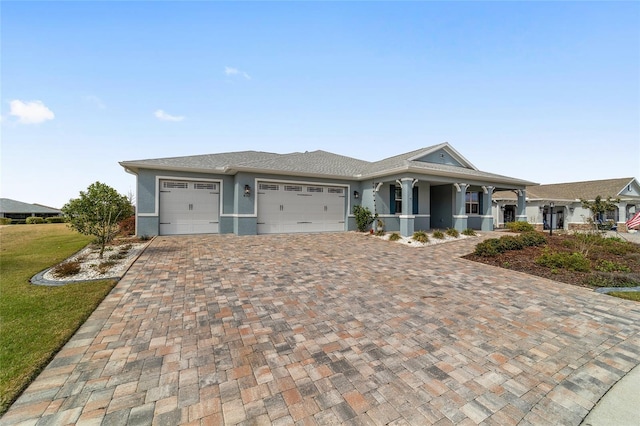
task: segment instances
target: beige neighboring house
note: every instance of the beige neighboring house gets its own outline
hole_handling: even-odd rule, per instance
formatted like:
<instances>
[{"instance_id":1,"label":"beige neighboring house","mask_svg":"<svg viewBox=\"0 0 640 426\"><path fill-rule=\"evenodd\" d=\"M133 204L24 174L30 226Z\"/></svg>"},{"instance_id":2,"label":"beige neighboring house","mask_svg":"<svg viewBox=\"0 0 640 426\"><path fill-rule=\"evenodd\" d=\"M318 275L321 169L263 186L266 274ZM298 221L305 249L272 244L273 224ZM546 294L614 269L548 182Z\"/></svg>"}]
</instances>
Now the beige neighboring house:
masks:
<instances>
[{"instance_id":1,"label":"beige neighboring house","mask_svg":"<svg viewBox=\"0 0 640 426\"><path fill-rule=\"evenodd\" d=\"M553 229L561 229L568 230L585 229L588 225L588 219L592 213L587 209L583 208L580 199L594 201L598 195L603 199L609 197L613 200L618 199L616 210L608 212L601 220L615 223L619 232L627 232L625 222L640 210L640 185L637 178L623 178L528 186L526 190L526 211L527 221L532 224L538 229L547 229L550 222ZM494 192L492 210L495 228L502 228L506 222L516 221L517 194L513 191ZM553 205L553 217L550 217L551 205Z\"/></svg>"}]
</instances>

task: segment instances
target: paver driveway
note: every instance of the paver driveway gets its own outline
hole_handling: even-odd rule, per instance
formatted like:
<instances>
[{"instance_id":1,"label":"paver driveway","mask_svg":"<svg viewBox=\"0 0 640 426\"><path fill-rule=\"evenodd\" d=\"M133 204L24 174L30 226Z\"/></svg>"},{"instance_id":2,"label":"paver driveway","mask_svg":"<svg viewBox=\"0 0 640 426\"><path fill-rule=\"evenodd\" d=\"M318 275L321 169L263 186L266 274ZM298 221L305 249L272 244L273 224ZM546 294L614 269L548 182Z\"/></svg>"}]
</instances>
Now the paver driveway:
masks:
<instances>
[{"instance_id":1,"label":"paver driveway","mask_svg":"<svg viewBox=\"0 0 640 426\"><path fill-rule=\"evenodd\" d=\"M571 286L459 259L479 241L475 238L418 249L354 233L308 235L158 237L98 309L4 417L0 423L51 424L295 424L578 424L609 387L640 362L640 305Z\"/></svg>"}]
</instances>

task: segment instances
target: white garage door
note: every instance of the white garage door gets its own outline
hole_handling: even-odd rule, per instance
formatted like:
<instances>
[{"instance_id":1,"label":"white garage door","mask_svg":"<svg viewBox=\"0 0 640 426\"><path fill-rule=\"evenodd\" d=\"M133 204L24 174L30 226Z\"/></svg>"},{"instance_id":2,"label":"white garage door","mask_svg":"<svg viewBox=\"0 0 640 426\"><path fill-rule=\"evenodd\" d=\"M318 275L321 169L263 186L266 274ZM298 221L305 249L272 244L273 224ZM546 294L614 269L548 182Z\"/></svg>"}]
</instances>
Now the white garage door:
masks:
<instances>
[{"instance_id":1,"label":"white garage door","mask_svg":"<svg viewBox=\"0 0 640 426\"><path fill-rule=\"evenodd\" d=\"M160 235L212 233L218 233L219 225L219 202L220 196L219 183L207 182L172 180L160 180Z\"/></svg>"},{"instance_id":2,"label":"white garage door","mask_svg":"<svg viewBox=\"0 0 640 426\"><path fill-rule=\"evenodd\" d=\"M258 234L279 233L314 232L345 231L345 196L346 192L345 187L283 183L258 182Z\"/></svg>"}]
</instances>

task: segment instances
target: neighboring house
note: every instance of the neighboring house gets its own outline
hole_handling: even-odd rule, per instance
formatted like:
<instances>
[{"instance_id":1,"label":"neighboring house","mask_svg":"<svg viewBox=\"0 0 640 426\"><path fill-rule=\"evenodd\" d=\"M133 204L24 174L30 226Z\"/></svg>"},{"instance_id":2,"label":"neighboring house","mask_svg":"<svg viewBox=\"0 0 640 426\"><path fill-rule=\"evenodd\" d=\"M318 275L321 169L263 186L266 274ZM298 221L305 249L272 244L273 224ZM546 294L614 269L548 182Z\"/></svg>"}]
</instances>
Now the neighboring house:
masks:
<instances>
[{"instance_id":1,"label":"neighboring house","mask_svg":"<svg viewBox=\"0 0 640 426\"><path fill-rule=\"evenodd\" d=\"M29 217L34 216L42 217L44 218L56 216L60 216L62 213L60 210L53 208L37 204L30 204L6 198L0 198L0 217L9 218L17 220L23 220Z\"/></svg>"},{"instance_id":2,"label":"neighboring house","mask_svg":"<svg viewBox=\"0 0 640 426\"><path fill-rule=\"evenodd\" d=\"M284 154L250 151L119 162L126 171L137 176L137 235L156 235L210 233L234 233L239 235L356 230L356 224L352 212L354 204L367 207L384 221L386 230L399 232L406 237L416 230L443 228L491 230L495 226L491 210L493 191L516 191L519 195L515 219L526 220L525 207L526 187L535 183L480 171L446 142L375 162L370 162L322 151Z\"/></svg>"},{"instance_id":3,"label":"neighboring house","mask_svg":"<svg viewBox=\"0 0 640 426\"><path fill-rule=\"evenodd\" d=\"M613 200L619 200L614 211L607 212L606 216L597 219L616 224L618 231L627 231L625 222L632 217L635 212L640 211L640 184L636 178L619 178L613 179L588 181L542 185L527 187L526 211L527 221L535 225L539 229L548 229L549 224L555 229L573 230L586 228L590 226L588 220L592 215L591 211L582 207L581 199L593 202L598 195L605 201L609 196ZM502 227L504 223L515 220L515 212L517 208L517 195L510 191L495 192L493 199L494 203L493 214L497 227ZM553 202L553 218L550 217L551 208Z\"/></svg>"}]
</instances>

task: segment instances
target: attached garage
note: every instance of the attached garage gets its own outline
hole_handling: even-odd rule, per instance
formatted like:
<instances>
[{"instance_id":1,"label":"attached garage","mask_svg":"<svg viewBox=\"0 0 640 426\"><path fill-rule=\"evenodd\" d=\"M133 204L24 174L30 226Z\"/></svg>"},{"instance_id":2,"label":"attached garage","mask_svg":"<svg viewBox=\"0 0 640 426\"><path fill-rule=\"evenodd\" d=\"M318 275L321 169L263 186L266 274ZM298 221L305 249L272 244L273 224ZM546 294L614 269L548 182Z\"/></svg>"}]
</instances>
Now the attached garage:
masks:
<instances>
[{"instance_id":1,"label":"attached garage","mask_svg":"<svg viewBox=\"0 0 640 426\"><path fill-rule=\"evenodd\" d=\"M309 232L324 232L345 231L346 203L346 188L341 186L334 186L277 182L258 182L257 211L257 229L259 234Z\"/></svg>"},{"instance_id":2,"label":"attached garage","mask_svg":"<svg viewBox=\"0 0 640 426\"><path fill-rule=\"evenodd\" d=\"M160 235L194 234L219 233L220 197L220 186L218 182L174 180L160 180L159 207Z\"/></svg>"}]
</instances>

